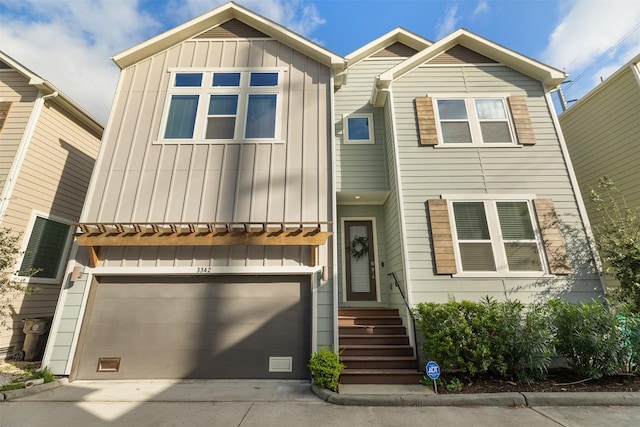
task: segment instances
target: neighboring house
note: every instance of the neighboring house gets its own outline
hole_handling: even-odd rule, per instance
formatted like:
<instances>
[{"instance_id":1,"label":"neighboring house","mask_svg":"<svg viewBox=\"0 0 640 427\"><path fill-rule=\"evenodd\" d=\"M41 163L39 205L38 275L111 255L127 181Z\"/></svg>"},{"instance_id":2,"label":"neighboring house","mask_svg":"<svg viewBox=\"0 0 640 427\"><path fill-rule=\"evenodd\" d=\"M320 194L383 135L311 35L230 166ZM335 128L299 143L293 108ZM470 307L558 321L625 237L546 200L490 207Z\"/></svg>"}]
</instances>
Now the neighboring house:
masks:
<instances>
[{"instance_id":1,"label":"neighboring house","mask_svg":"<svg viewBox=\"0 0 640 427\"><path fill-rule=\"evenodd\" d=\"M0 186L2 193L0 200L0 226L21 234L19 243L22 253L16 261L14 280L26 282L29 288L40 288L29 296L19 295L12 301L14 314L8 323L8 329L0 328L0 360L14 356L21 350L24 338L22 319L53 316L65 271L72 239L73 228L70 224L78 221L104 127L93 117L49 82L43 79L4 53L0 51Z\"/></svg>"},{"instance_id":2,"label":"neighboring house","mask_svg":"<svg viewBox=\"0 0 640 427\"><path fill-rule=\"evenodd\" d=\"M312 352L324 346L340 347L347 367L342 382L417 382L423 375L416 369L415 338L401 291L408 305L449 299L518 298L526 302L552 294L580 302L601 296L602 289L591 258L574 257L571 247L586 246L581 206L548 93L565 78L565 74L462 30L434 43L399 28L343 58L231 2L113 57L123 71L81 220L76 261L69 268L81 273L63 289L44 362L57 374L80 379L155 378L309 378L306 364ZM576 228L571 241L563 242L564 223ZM363 375L374 365L376 376Z\"/></svg>"},{"instance_id":3,"label":"neighboring house","mask_svg":"<svg viewBox=\"0 0 640 427\"><path fill-rule=\"evenodd\" d=\"M597 189L599 179L606 176L611 179L624 196L626 201L630 207L640 207L640 54L630 61L584 96L558 117L563 131L591 222L595 226L602 218L591 201L590 190Z\"/></svg>"}]
</instances>

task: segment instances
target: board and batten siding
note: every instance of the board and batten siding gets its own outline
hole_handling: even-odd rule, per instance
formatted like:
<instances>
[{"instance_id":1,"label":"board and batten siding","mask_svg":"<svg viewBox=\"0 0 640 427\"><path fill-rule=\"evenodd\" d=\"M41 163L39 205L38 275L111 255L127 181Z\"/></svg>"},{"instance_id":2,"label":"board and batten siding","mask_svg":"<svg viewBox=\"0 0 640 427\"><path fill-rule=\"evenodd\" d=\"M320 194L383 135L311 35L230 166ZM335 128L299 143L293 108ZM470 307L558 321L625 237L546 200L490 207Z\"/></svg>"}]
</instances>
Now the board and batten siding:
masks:
<instances>
[{"instance_id":1,"label":"board and batten siding","mask_svg":"<svg viewBox=\"0 0 640 427\"><path fill-rule=\"evenodd\" d=\"M184 42L124 70L110 125L111 129L95 174L93 186L83 219L87 222L157 222L174 221L197 222L306 222L331 221L329 118L331 89L330 71L327 67L275 40L207 40L197 39ZM167 70L174 67L284 67L283 88L282 143L157 143L170 75ZM301 265L305 262L299 248L256 247L215 249L215 253L187 248L173 249L176 253L162 254L159 258L184 260L194 258L202 262L215 258L217 263L224 257L226 265L280 265ZM158 249L148 248L137 253L130 248L124 257L121 250L105 251L106 263L129 262L134 255L142 264L157 258Z\"/></svg>"},{"instance_id":2,"label":"board and batten siding","mask_svg":"<svg viewBox=\"0 0 640 427\"><path fill-rule=\"evenodd\" d=\"M21 74L13 70L0 70L0 102L10 102L11 104L9 112L0 131L0 193L4 187L9 171L13 163L19 145L34 105L34 102L38 94L38 89L30 85L27 79Z\"/></svg>"},{"instance_id":3,"label":"board and batten siding","mask_svg":"<svg viewBox=\"0 0 640 427\"><path fill-rule=\"evenodd\" d=\"M601 284L595 272L589 252L574 259L574 267L580 274L546 280L510 278L466 278L435 274L425 201L440 198L442 194L531 194L539 198L553 199L557 213L565 224L576 229L575 240L566 244L577 250L588 247L567 168L541 83L504 66L420 66L392 84L397 129L401 184L406 227L407 261L410 269L412 300L414 304L423 301L445 302L452 295L459 299L479 299L487 295L498 299L515 298L528 302L544 291L578 300L589 300L601 294ZM525 96L537 142L535 145L502 148L482 147L455 148L419 146L414 107L415 97L435 96L439 93L456 93L472 97L474 93L492 93Z\"/></svg>"},{"instance_id":4,"label":"board and batten siding","mask_svg":"<svg viewBox=\"0 0 640 427\"><path fill-rule=\"evenodd\" d=\"M589 196L590 189L597 189L599 179L605 176L609 177L624 196L629 206L640 207L640 84L629 67L613 80L604 83L602 88L566 111L559 118L590 219L595 226L602 218L596 210Z\"/></svg>"},{"instance_id":5,"label":"board and batten siding","mask_svg":"<svg viewBox=\"0 0 640 427\"><path fill-rule=\"evenodd\" d=\"M369 101L374 81L376 76L399 63L404 58L377 58L363 60L349 68L347 82L335 93L336 153L336 191L384 191L389 189L383 141L385 137L385 126L383 114L381 108L374 108ZM345 120L349 114L373 114L375 144L346 144L347 132Z\"/></svg>"}]
</instances>

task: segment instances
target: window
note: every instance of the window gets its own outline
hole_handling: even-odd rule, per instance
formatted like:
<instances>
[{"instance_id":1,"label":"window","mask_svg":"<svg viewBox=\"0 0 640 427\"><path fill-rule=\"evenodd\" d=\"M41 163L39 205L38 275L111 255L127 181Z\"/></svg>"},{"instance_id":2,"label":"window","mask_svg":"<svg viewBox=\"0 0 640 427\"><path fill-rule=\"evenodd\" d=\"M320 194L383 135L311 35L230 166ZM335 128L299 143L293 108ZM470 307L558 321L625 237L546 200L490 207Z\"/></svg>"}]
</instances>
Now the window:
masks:
<instances>
[{"instance_id":1,"label":"window","mask_svg":"<svg viewBox=\"0 0 640 427\"><path fill-rule=\"evenodd\" d=\"M486 200L482 201L452 201L453 221L455 227L454 240L457 244L457 251L462 272L543 272L543 265L541 259L541 251L542 245L540 237L536 235L530 207L528 201L501 201Z\"/></svg>"},{"instance_id":2,"label":"window","mask_svg":"<svg viewBox=\"0 0 640 427\"><path fill-rule=\"evenodd\" d=\"M167 104L161 140L179 140L219 142L246 140L258 140L275 141L278 137L282 92L281 71L264 71L250 70L236 71L215 71L197 72L173 72L167 100Z\"/></svg>"},{"instance_id":3,"label":"window","mask_svg":"<svg viewBox=\"0 0 640 427\"><path fill-rule=\"evenodd\" d=\"M345 129L345 143L350 144L370 144L374 143L374 139L373 114L353 114L348 116L344 119Z\"/></svg>"},{"instance_id":4,"label":"window","mask_svg":"<svg viewBox=\"0 0 640 427\"><path fill-rule=\"evenodd\" d=\"M66 254L68 246L71 228L68 224L50 219L40 216L36 216L18 273L19 276L30 276L37 279L58 279L62 271L62 267L66 259Z\"/></svg>"},{"instance_id":5,"label":"window","mask_svg":"<svg viewBox=\"0 0 640 427\"><path fill-rule=\"evenodd\" d=\"M480 144L514 144L514 139L512 128L507 111L506 99L500 98L466 98L460 99L436 99L437 118L440 138L443 144L459 145Z\"/></svg>"}]
</instances>

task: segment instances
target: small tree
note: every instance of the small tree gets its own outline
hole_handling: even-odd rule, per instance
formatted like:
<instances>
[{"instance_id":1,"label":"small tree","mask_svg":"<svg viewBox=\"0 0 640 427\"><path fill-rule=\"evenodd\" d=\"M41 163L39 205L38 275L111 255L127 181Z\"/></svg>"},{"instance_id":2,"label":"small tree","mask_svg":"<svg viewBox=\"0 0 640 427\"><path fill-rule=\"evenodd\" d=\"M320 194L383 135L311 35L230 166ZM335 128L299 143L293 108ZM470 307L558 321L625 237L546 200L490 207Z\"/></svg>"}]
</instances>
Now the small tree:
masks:
<instances>
[{"instance_id":1,"label":"small tree","mask_svg":"<svg viewBox=\"0 0 640 427\"><path fill-rule=\"evenodd\" d=\"M596 242L605 267L605 271L612 272L620 284L619 298L630 306L635 313L640 313L640 207L631 208L627 205L623 195L606 176L599 180L598 190L591 190L591 198L597 211L602 215L602 219L593 229Z\"/></svg>"},{"instance_id":2,"label":"small tree","mask_svg":"<svg viewBox=\"0 0 640 427\"><path fill-rule=\"evenodd\" d=\"M0 326L5 327L12 314L13 308L11 301L17 294L26 292L26 288L23 284L15 282L11 280L13 265L14 267L15 258L19 252L18 243L20 235L12 233L10 229L4 228L0 230Z\"/></svg>"}]
</instances>

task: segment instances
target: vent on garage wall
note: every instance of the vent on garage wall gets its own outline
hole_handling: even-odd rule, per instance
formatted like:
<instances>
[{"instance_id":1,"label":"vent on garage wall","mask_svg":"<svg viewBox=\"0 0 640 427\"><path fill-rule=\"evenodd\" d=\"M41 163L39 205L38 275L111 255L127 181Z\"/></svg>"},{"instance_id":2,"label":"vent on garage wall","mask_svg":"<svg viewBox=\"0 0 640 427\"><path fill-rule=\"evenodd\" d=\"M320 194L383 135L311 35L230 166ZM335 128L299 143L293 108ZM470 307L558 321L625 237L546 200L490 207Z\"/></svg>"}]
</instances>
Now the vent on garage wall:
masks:
<instances>
[{"instance_id":1,"label":"vent on garage wall","mask_svg":"<svg viewBox=\"0 0 640 427\"><path fill-rule=\"evenodd\" d=\"M292 357L269 357L269 372L292 372L293 369L292 364Z\"/></svg>"},{"instance_id":2,"label":"vent on garage wall","mask_svg":"<svg viewBox=\"0 0 640 427\"><path fill-rule=\"evenodd\" d=\"M121 357L102 357L98 359L97 372L108 372L112 373L115 372L119 372L120 365L121 361Z\"/></svg>"}]
</instances>

